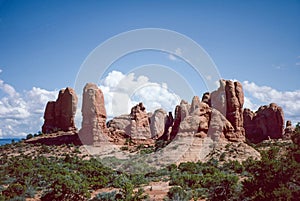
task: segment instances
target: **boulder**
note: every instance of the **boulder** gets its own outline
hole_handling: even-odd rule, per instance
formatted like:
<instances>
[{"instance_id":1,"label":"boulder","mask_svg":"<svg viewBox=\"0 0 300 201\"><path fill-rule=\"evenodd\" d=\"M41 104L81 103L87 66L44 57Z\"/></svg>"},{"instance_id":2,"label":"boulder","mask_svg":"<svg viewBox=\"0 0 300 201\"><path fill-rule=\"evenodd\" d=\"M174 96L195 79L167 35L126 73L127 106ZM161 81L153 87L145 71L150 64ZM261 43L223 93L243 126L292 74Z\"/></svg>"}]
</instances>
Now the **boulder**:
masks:
<instances>
[{"instance_id":1,"label":"boulder","mask_svg":"<svg viewBox=\"0 0 300 201\"><path fill-rule=\"evenodd\" d=\"M103 142L107 142L109 140L107 136L108 132L106 125L106 119L107 117L105 108L104 97L102 92L97 85L92 83L87 83L83 90L82 113L82 127L79 132L79 136L83 143L83 144L96 145L96 146Z\"/></svg>"},{"instance_id":2,"label":"boulder","mask_svg":"<svg viewBox=\"0 0 300 201\"><path fill-rule=\"evenodd\" d=\"M63 131L67 132L68 131L73 131L77 130L75 126L75 122L74 120L77 107L78 98L75 92L72 88L66 87L68 88L60 90L58 97L56 101L51 101L47 103L44 115L44 120L45 118L44 124L42 127L42 132L45 133L50 133L62 130Z\"/></svg>"}]
</instances>

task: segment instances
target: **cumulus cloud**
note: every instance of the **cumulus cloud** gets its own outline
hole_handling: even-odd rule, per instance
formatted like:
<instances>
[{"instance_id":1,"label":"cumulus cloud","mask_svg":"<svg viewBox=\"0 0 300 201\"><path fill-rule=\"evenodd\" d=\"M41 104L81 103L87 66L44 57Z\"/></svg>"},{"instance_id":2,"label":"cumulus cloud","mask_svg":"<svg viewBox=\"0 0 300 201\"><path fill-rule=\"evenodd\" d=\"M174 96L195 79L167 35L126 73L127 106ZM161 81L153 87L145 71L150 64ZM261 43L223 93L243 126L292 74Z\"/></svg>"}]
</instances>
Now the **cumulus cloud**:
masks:
<instances>
[{"instance_id":1,"label":"cumulus cloud","mask_svg":"<svg viewBox=\"0 0 300 201\"><path fill-rule=\"evenodd\" d=\"M284 111L286 119L290 119L291 120L295 123L299 121L300 121L300 90L292 91L279 91L270 87L266 86L259 86L254 83L255 82L244 81L243 84L244 91L249 94L249 96L245 101L245 106L246 104L251 108L249 109L254 109L251 107L256 107L256 110L258 105L264 104L275 103L282 107ZM260 104L255 104L252 102L257 102Z\"/></svg>"},{"instance_id":2,"label":"cumulus cloud","mask_svg":"<svg viewBox=\"0 0 300 201\"><path fill-rule=\"evenodd\" d=\"M144 76L137 76L133 73L126 75L118 71L111 71L108 75L104 80L100 86L104 94L107 113L109 117L111 117L129 113L132 106L133 106L139 102L143 102L148 112L149 111L154 111L155 109L162 108L168 111L173 111L176 105L179 103L180 99L175 93L171 92L168 88L167 84L163 83L159 84L159 83L150 82L148 77Z\"/></svg>"},{"instance_id":3,"label":"cumulus cloud","mask_svg":"<svg viewBox=\"0 0 300 201\"><path fill-rule=\"evenodd\" d=\"M14 87L6 83L2 80L0 80L0 91L4 94L0 99L0 137L4 138L7 137L23 137L29 133L38 132L43 122L43 114L46 102L50 100L55 100L58 92L56 91L48 91L44 89L33 87L31 90L20 93L17 92Z\"/></svg>"}]
</instances>

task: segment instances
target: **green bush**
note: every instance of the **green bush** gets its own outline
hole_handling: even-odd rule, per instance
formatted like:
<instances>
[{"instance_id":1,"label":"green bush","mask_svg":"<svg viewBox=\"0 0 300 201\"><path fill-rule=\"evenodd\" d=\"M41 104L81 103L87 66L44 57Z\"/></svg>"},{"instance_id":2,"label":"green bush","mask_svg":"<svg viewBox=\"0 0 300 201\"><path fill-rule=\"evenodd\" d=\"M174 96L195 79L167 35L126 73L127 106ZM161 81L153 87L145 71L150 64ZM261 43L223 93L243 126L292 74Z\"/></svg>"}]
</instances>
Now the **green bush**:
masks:
<instances>
[{"instance_id":1,"label":"green bush","mask_svg":"<svg viewBox=\"0 0 300 201\"><path fill-rule=\"evenodd\" d=\"M52 201L57 200L57 201L64 200L86 200L86 198L90 198L90 194L88 190L88 185L86 181L85 181L79 176L73 173L67 173L62 175L60 174L53 175L54 179L54 182L50 185L50 189L46 194L42 196L41 200L45 201L52 200Z\"/></svg>"},{"instance_id":2,"label":"green bush","mask_svg":"<svg viewBox=\"0 0 300 201\"><path fill-rule=\"evenodd\" d=\"M105 192L97 194L91 201L116 201L118 196L117 192L116 191L113 191L109 192Z\"/></svg>"},{"instance_id":3,"label":"green bush","mask_svg":"<svg viewBox=\"0 0 300 201\"><path fill-rule=\"evenodd\" d=\"M288 151L285 155L282 156L277 147L272 147L270 150L262 152L262 159L259 161L255 161L251 159L247 160L244 164L245 168L250 174L249 178L242 182L243 186L243 191L241 195L242 198L247 198L253 200L297 200L300 196L300 164L296 162L293 156L293 150Z\"/></svg>"},{"instance_id":4,"label":"green bush","mask_svg":"<svg viewBox=\"0 0 300 201\"><path fill-rule=\"evenodd\" d=\"M168 198L164 200L172 200L189 201L192 197L192 196L191 192L188 192L183 189L182 188L178 186L173 186L175 187L170 188L168 194Z\"/></svg>"},{"instance_id":5,"label":"green bush","mask_svg":"<svg viewBox=\"0 0 300 201\"><path fill-rule=\"evenodd\" d=\"M28 134L26 137L26 139L30 139L34 137L33 136L32 134Z\"/></svg>"}]
</instances>

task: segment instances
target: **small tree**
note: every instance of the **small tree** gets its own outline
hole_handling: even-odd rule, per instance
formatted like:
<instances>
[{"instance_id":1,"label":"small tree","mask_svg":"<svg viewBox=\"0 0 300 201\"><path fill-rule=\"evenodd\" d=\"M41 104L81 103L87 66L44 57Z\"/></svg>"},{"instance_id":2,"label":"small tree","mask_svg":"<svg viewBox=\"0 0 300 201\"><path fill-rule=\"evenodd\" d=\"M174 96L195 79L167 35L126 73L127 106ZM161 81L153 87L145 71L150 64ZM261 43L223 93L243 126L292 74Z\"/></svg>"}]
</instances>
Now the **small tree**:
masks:
<instances>
[{"instance_id":1,"label":"small tree","mask_svg":"<svg viewBox=\"0 0 300 201\"><path fill-rule=\"evenodd\" d=\"M32 134L28 134L26 137L27 140L33 138L33 135Z\"/></svg>"}]
</instances>

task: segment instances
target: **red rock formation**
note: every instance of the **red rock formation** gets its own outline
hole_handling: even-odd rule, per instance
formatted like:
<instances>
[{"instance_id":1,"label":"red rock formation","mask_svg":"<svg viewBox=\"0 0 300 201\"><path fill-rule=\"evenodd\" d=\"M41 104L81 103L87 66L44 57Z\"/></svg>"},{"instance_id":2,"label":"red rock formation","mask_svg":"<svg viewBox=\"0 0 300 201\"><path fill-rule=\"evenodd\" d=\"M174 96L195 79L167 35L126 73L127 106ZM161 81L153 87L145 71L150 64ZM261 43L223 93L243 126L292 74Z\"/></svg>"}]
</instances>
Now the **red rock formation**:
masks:
<instances>
[{"instance_id":1,"label":"red rock formation","mask_svg":"<svg viewBox=\"0 0 300 201\"><path fill-rule=\"evenodd\" d=\"M196 109L200 107L200 103L201 103L198 96L194 96L192 100L192 102L190 108L190 113L189 111L190 114L194 112Z\"/></svg>"},{"instance_id":2,"label":"red rock formation","mask_svg":"<svg viewBox=\"0 0 300 201\"><path fill-rule=\"evenodd\" d=\"M179 130L179 128L181 120L181 109L180 105L177 105L175 109L175 117L174 122L172 128L172 130L170 134L170 140L174 139Z\"/></svg>"},{"instance_id":3,"label":"red rock formation","mask_svg":"<svg viewBox=\"0 0 300 201\"><path fill-rule=\"evenodd\" d=\"M159 138L165 133L166 125L168 118L167 113L162 109L158 109L154 111L153 115L151 115L150 120L151 138L155 139Z\"/></svg>"},{"instance_id":4,"label":"red rock formation","mask_svg":"<svg viewBox=\"0 0 300 201\"><path fill-rule=\"evenodd\" d=\"M59 95L56 101L52 101L48 102L45 110L44 117L45 121L43 126L42 127L42 132L45 133L50 133L55 132L60 130L67 131L71 131L76 130L75 123L74 119L77 107L77 103L78 101L77 96L75 92L72 88L67 87L66 89L60 90Z\"/></svg>"},{"instance_id":5,"label":"red rock formation","mask_svg":"<svg viewBox=\"0 0 300 201\"><path fill-rule=\"evenodd\" d=\"M245 110L244 111L244 115L245 119L248 119L244 122L244 126L246 129L246 137L254 142L259 142L261 141L269 138L274 139L282 138L284 129L284 116L282 108L275 104L276 103L272 103L268 106L261 106L256 113L249 111L249 109Z\"/></svg>"},{"instance_id":6,"label":"red rock formation","mask_svg":"<svg viewBox=\"0 0 300 201\"><path fill-rule=\"evenodd\" d=\"M179 130L178 132L192 132L195 134L199 132L202 132L207 133L209 126L210 116L211 110L209 106L206 103L200 102L197 104L197 108L194 109L192 113L188 114L180 123Z\"/></svg>"},{"instance_id":7,"label":"red rock formation","mask_svg":"<svg viewBox=\"0 0 300 201\"><path fill-rule=\"evenodd\" d=\"M82 114L83 117L82 122L82 127L79 133L79 136L83 143L84 144L89 144L97 146L102 142L106 142L109 140L107 136L108 132L106 125L106 117L107 119L106 113L103 92L97 86L97 84L89 83L85 85L83 91Z\"/></svg>"},{"instance_id":8,"label":"red rock formation","mask_svg":"<svg viewBox=\"0 0 300 201\"><path fill-rule=\"evenodd\" d=\"M253 121L253 117L254 118L256 114L249 109L245 108L243 112L243 121L244 121L243 123L245 131L245 135L247 139L249 139L254 135L253 132L255 131L256 127L255 121Z\"/></svg>"},{"instance_id":9,"label":"red rock formation","mask_svg":"<svg viewBox=\"0 0 300 201\"><path fill-rule=\"evenodd\" d=\"M213 108L212 107L212 111L210 117L209 129L207 133L207 135L213 139L214 141L218 141L221 139L226 139L230 141L244 141L244 138L242 138L234 132L234 129L232 125L220 111Z\"/></svg>"},{"instance_id":10,"label":"red rock formation","mask_svg":"<svg viewBox=\"0 0 300 201\"><path fill-rule=\"evenodd\" d=\"M130 135L132 139L142 140L149 139L151 138L151 134L150 127L149 119L145 108L143 104L144 103L139 103L131 109L131 114L130 112L131 120L131 131Z\"/></svg>"},{"instance_id":11,"label":"red rock formation","mask_svg":"<svg viewBox=\"0 0 300 201\"><path fill-rule=\"evenodd\" d=\"M55 101L49 101L46 106L46 108L44 114L44 123L42 127L42 132L45 133L51 133L56 129L55 118Z\"/></svg>"},{"instance_id":12,"label":"red rock formation","mask_svg":"<svg viewBox=\"0 0 300 201\"><path fill-rule=\"evenodd\" d=\"M236 136L240 136L241 140L245 138L245 132L243 126L243 113L244 95L241 83L228 80L220 80L220 86L217 91L212 92L211 97L211 103L212 107L220 111L228 120L232 125L234 129L234 132Z\"/></svg>"},{"instance_id":13,"label":"red rock formation","mask_svg":"<svg viewBox=\"0 0 300 201\"><path fill-rule=\"evenodd\" d=\"M226 88L225 86L226 93L227 107L226 118L230 121L234 128L236 133L239 135L244 136L243 119L243 113L244 95L241 83L238 82L226 81Z\"/></svg>"}]
</instances>

